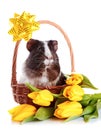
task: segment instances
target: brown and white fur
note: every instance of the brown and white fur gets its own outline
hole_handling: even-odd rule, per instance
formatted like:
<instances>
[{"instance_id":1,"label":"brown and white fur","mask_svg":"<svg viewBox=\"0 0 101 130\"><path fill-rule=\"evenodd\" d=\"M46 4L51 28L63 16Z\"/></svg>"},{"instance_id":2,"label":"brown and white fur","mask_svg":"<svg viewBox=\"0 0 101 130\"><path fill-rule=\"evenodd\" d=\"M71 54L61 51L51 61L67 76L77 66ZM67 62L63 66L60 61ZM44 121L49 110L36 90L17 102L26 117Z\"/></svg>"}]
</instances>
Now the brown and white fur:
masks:
<instances>
[{"instance_id":1,"label":"brown and white fur","mask_svg":"<svg viewBox=\"0 0 101 130\"><path fill-rule=\"evenodd\" d=\"M24 64L23 71L23 76L20 81L20 83L22 82L24 83L28 82L37 87L38 86L42 86L49 87L59 85L61 85L65 83L65 78L60 68L59 59L56 53L56 52L58 48L58 42L56 40L42 41L31 39L27 42L27 48L29 52L29 55Z\"/></svg>"}]
</instances>

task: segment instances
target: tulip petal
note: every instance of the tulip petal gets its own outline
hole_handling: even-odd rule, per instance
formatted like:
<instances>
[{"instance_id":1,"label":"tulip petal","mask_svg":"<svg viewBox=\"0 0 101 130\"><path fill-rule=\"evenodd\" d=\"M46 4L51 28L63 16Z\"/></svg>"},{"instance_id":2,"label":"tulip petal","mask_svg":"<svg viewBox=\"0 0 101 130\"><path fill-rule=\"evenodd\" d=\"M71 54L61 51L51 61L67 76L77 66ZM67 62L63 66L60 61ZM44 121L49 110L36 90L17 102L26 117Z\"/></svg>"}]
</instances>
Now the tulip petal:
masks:
<instances>
[{"instance_id":1,"label":"tulip petal","mask_svg":"<svg viewBox=\"0 0 101 130\"><path fill-rule=\"evenodd\" d=\"M59 104L57 108L54 113L54 117L55 116L58 118L62 119L71 117L76 116L82 115L81 114L83 111L81 104L78 102L74 102L66 101L64 102Z\"/></svg>"},{"instance_id":2,"label":"tulip petal","mask_svg":"<svg viewBox=\"0 0 101 130\"><path fill-rule=\"evenodd\" d=\"M23 104L21 105L20 105L10 110L9 111L9 112L12 116L12 120L15 121L19 122L22 121L26 118L30 116L35 114L36 110L37 109L33 106L28 104Z\"/></svg>"}]
</instances>

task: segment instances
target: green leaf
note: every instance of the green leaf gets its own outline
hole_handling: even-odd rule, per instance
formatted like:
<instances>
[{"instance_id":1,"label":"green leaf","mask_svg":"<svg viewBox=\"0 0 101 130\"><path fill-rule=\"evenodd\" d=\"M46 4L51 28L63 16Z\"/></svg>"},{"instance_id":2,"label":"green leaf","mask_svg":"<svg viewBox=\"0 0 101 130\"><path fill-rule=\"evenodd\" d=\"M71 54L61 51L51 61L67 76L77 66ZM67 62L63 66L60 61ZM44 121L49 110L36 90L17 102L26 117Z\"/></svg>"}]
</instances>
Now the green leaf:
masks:
<instances>
[{"instance_id":1,"label":"green leaf","mask_svg":"<svg viewBox=\"0 0 101 130\"><path fill-rule=\"evenodd\" d=\"M99 89L95 87L88 78L84 75L81 76L83 76L83 80L81 85L79 85L83 88L88 88L95 89Z\"/></svg>"},{"instance_id":2,"label":"green leaf","mask_svg":"<svg viewBox=\"0 0 101 130\"><path fill-rule=\"evenodd\" d=\"M101 93L96 93L92 95L92 99L99 100L97 99L101 99Z\"/></svg>"},{"instance_id":3,"label":"green leaf","mask_svg":"<svg viewBox=\"0 0 101 130\"><path fill-rule=\"evenodd\" d=\"M86 107L90 102L92 97L89 95L84 95L82 100L80 101L79 101L83 107Z\"/></svg>"},{"instance_id":4,"label":"green leaf","mask_svg":"<svg viewBox=\"0 0 101 130\"><path fill-rule=\"evenodd\" d=\"M98 113L99 115L98 111L101 107L101 99L98 99L98 100L95 107L95 111L94 112L90 114L84 115L84 121L87 122L91 119L94 118L98 118Z\"/></svg>"},{"instance_id":5,"label":"green leaf","mask_svg":"<svg viewBox=\"0 0 101 130\"><path fill-rule=\"evenodd\" d=\"M82 101L83 100L87 100L91 99L92 95L93 94L84 94Z\"/></svg>"},{"instance_id":6,"label":"green leaf","mask_svg":"<svg viewBox=\"0 0 101 130\"><path fill-rule=\"evenodd\" d=\"M84 94L83 98L80 102L82 105L84 107L88 105L91 105L96 104L98 99L101 99L101 93L97 93L93 94Z\"/></svg>"},{"instance_id":7,"label":"green leaf","mask_svg":"<svg viewBox=\"0 0 101 130\"><path fill-rule=\"evenodd\" d=\"M101 109L101 99L98 99L97 104L97 109Z\"/></svg>"},{"instance_id":8,"label":"green leaf","mask_svg":"<svg viewBox=\"0 0 101 130\"><path fill-rule=\"evenodd\" d=\"M31 116L27 118L22 121L21 124L29 122L34 121L34 116Z\"/></svg>"},{"instance_id":9,"label":"green leaf","mask_svg":"<svg viewBox=\"0 0 101 130\"><path fill-rule=\"evenodd\" d=\"M90 103L90 99L86 100L81 100L80 102L83 107L85 107Z\"/></svg>"},{"instance_id":10,"label":"green leaf","mask_svg":"<svg viewBox=\"0 0 101 130\"><path fill-rule=\"evenodd\" d=\"M60 98L62 95L62 93L56 94L52 93L52 95L56 98Z\"/></svg>"},{"instance_id":11,"label":"green leaf","mask_svg":"<svg viewBox=\"0 0 101 130\"><path fill-rule=\"evenodd\" d=\"M74 116L70 117L65 120L64 121L64 122L68 122L75 119L79 118L81 115L77 116Z\"/></svg>"},{"instance_id":12,"label":"green leaf","mask_svg":"<svg viewBox=\"0 0 101 130\"><path fill-rule=\"evenodd\" d=\"M34 117L36 119L41 120L45 120L53 116L54 110L54 108L52 107L40 107L37 111Z\"/></svg>"},{"instance_id":13,"label":"green leaf","mask_svg":"<svg viewBox=\"0 0 101 130\"><path fill-rule=\"evenodd\" d=\"M34 91L39 91L41 90L35 87L29 83L24 84L33 92Z\"/></svg>"},{"instance_id":14,"label":"green leaf","mask_svg":"<svg viewBox=\"0 0 101 130\"><path fill-rule=\"evenodd\" d=\"M57 105L65 101L67 101L67 98L58 98L55 102L55 110L57 106Z\"/></svg>"},{"instance_id":15,"label":"green leaf","mask_svg":"<svg viewBox=\"0 0 101 130\"><path fill-rule=\"evenodd\" d=\"M94 105L89 105L85 107L83 111L82 115L90 114L90 113L94 112L95 108L96 109Z\"/></svg>"},{"instance_id":16,"label":"green leaf","mask_svg":"<svg viewBox=\"0 0 101 130\"><path fill-rule=\"evenodd\" d=\"M90 114L84 115L84 121L87 122L91 119L93 118L97 118L98 116L98 111L96 109L95 112Z\"/></svg>"},{"instance_id":17,"label":"green leaf","mask_svg":"<svg viewBox=\"0 0 101 130\"><path fill-rule=\"evenodd\" d=\"M90 94L84 94L83 98L80 102L83 107L87 106L89 103L92 97L92 95Z\"/></svg>"},{"instance_id":18,"label":"green leaf","mask_svg":"<svg viewBox=\"0 0 101 130\"><path fill-rule=\"evenodd\" d=\"M97 100L95 99L91 99L90 103L89 104L89 105L93 105L96 104Z\"/></svg>"}]
</instances>

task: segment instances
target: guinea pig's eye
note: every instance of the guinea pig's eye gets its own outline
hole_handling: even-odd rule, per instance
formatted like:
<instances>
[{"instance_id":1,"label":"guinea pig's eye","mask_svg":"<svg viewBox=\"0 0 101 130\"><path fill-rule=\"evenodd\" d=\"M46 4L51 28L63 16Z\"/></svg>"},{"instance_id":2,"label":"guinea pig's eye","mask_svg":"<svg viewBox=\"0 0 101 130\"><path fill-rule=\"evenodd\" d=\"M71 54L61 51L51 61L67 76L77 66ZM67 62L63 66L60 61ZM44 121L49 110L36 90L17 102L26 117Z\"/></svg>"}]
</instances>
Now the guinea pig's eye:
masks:
<instances>
[{"instance_id":1,"label":"guinea pig's eye","mask_svg":"<svg viewBox=\"0 0 101 130\"><path fill-rule=\"evenodd\" d=\"M43 53L44 52L44 48L40 47L37 48L38 52L42 52Z\"/></svg>"},{"instance_id":2,"label":"guinea pig's eye","mask_svg":"<svg viewBox=\"0 0 101 130\"><path fill-rule=\"evenodd\" d=\"M42 49L39 47L36 49L39 51Z\"/></svg>"}]
</instances>

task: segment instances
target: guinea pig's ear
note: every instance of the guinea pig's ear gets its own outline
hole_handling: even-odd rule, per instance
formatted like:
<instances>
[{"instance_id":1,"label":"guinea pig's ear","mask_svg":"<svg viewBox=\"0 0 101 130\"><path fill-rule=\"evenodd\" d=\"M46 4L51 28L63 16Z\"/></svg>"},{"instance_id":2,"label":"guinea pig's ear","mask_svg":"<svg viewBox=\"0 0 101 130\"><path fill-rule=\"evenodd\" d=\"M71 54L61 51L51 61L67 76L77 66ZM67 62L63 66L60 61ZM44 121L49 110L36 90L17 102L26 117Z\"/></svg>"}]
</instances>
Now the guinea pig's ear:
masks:
<instances>
[{"instance_id":1,"label":"guinea pig's ear","mask_svg":"<svg viewBox=\"0 0 101 130\"><path fill-rule=\"evenodd\" d=\"M53 42L54 50L57 51L58 47L58 41L57 40L53 40Z\"/></svg>"},{"instance_id":2,"label":"guinea pig's ear","mask_svg":"<svg viewBox=\"0 0 101 130\"><path fill-rule=\"evenodd\" d=\"M36 44L36 40L32 39L30 39L27 43L26 47L30 52L32 49L34 44Z\"/></svg>"}]
</instances>

